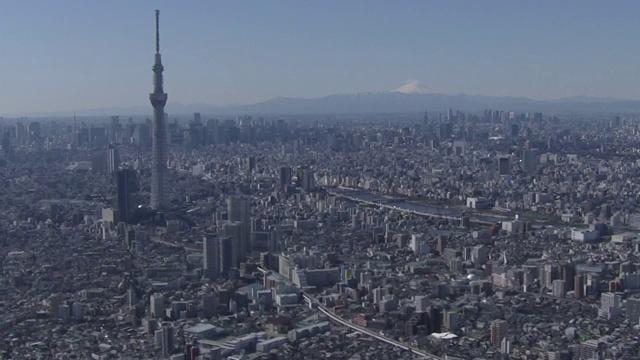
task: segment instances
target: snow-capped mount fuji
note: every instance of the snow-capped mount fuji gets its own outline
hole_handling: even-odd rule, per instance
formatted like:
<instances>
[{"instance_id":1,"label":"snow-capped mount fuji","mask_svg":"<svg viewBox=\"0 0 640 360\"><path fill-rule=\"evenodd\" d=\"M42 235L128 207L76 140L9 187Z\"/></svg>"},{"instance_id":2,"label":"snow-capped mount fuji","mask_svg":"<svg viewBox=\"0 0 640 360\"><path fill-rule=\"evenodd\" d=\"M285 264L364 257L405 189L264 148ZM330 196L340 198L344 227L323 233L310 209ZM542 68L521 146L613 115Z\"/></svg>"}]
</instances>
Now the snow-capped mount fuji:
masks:
<instances>
[{"instance_id":1,"label":"snow-capped mount fuji","mask_svg":"<svg viewBox=\"0 0 640 360\"><path fill-rule=\"evenodd\" d=\"M391 91L391 92L407 94L429 94L433 93L431 90L422 86L421 85L419 80L407 80L404 85L396 89Z\"/></svg>"}]
</instances>

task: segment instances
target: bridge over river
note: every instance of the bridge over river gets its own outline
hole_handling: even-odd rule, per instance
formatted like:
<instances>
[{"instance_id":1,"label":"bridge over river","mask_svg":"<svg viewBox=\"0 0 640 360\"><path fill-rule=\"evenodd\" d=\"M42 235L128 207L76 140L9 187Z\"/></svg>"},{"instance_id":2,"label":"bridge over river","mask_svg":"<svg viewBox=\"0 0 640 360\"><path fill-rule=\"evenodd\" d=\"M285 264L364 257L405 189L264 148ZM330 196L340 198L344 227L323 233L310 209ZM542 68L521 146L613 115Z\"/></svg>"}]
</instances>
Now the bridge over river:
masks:
<instances>
[{"instance_id":1,"label":"bridge over river","mask_svg":"<svg viewBox=\"0 0 640 360\"><path fill-rule=\"evenodd\" d=\"M435 206L406 201L400 198L386 197L359 190L344 188L332 188L327 190L330 194L356 202L410 213L421 216L444 219L455 221L460 221L463 216L469 216L469 222L486 225L490 225L499 222L511 220L509 217L478 213L476 212L465 215L465 211L459 209L442 207Z\"/></svg>"}]
</instances>

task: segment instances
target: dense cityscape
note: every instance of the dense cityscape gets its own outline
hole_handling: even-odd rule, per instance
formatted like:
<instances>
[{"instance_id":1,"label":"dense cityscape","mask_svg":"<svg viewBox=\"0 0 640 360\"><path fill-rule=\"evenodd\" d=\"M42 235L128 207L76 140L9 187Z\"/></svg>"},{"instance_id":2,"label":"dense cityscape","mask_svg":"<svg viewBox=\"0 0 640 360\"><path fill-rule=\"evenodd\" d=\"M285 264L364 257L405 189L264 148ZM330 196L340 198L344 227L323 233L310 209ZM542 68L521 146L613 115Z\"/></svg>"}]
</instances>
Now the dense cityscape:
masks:
<instances>
[{"instance_id":1,"label":"dense cityscape","mask_svg":"<svg viewBox=\"0 0 640 360\"><path fill-rule=\"evenodd\" d=\"M206 119L200 113L185 121L171 120L166 127L168 207L157 211L150 208L152 121L110 119L2 120L2 268L3 350L6 358L155 358L190 359L253 358L412 359L528 358L629 358L638 353L637 328L640 322L638 263L640 212L636 182L640 169L636 147L639 124L635 117L551 117L543 114L488 110L480 114L446 113L346 116L319 121L318 117Z\"/></svg>"},{"instance_id":2,"label":"dense cityscape","mask_svg":"<svg viewBox=\"0 0 640 360\"><path fill-rule=\"evenodd\" d=\"M0 330L0 355L5 359L169 359L174 360L277 359L637 359L640 353L640 202L640 118L632 113L555 114L507 109L457 110L370 114L300 115L173 115L164 111L168 96L164 91L157 10L150 117L115 115L110 117L0 118Z\"/></svg>"}]
</instances>

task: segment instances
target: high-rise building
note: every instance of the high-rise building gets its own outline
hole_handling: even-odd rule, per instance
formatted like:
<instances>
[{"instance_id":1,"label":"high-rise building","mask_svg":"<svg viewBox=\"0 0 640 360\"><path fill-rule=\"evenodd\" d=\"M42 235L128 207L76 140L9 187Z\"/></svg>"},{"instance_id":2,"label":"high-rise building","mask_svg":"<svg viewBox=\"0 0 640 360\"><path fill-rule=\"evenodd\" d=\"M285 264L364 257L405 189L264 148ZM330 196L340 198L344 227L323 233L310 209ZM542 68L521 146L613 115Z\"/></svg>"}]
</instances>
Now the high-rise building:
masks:
<instances>
[{"instance_id":1,"label":"high-rise building","mask_svg":"<svg viewBox=\"0 0 640 360\"><path fill-rule=\"evenodd\" d=\"M117 199L118 221L128 223L133 220L133 207L131 198L131 194L137 191L136 180L136 172L132 169L123 169L118 171L116 176L117 180Z\"/></svg>"},{"instance_id":2,"label":"high-rise building","mask_svg":"<svg viewBox=\"0 0 640 360\"><path fill-rule=\"evenodd\" d=\"M574 278L574 294L576 298L580 299L584 297L585 295L584 284L584 280L583 275L579 274L576 274Z\"/></svg>"},{"instance_id":3,"label":"high-rise building","mask_svg":"<svg viewBox=\"0 0 640 360\"><path fill-rule=\"evenodd\" d=\"M154 318L160 318L160 319L164 318L165 314L165 300L163 295L161 294L154 294L150 296L150 307L151 317Z\"/></svg>"},{"instance_id":4,"label":"high-rise building","mask_svg":"<svg viewBox=\"0 0 640 360\"><path fill-rule=\"evenodd\" d=\"M600 346L599 340L590 339L592 340L587 340L580 344L578 356L579 359L598 359L598 355Z\"/></svg>"},{"instance_id":5,"label":"high-rise building","mask_svg":"<svg viewBox=\"0 0 640 360\"><path fill-rule=\"evenodd\" d=\"M520 128L519 124L511 124L510 129L510 135L513 137L518 137L520 132Z\"/></svg>"},{"instance_id":6,"label":"high-rise building","mask_svg":"<svg viewBox=\"0 0 640 360\"><path fill-rule=\"evenodd\" d=\"M118 169L120 165L120 161L118 148L113 144L109 144L107 150L107 173L110 174L114 174Z\"/></svg>"},{"instance_id":7,"label":"high-rise building","mask_svg":"<svg viewBox=\"0 0 640 360\"><path fill-rule=\"evenodd\" d=\"M560 269L560 278L565 281L566 291L573 291L575 287L575 276L576 272L575 268L575 264L571 263L562 263Z\"/></svg>"},{"instance_id":8,"label":"high-rise building","mask_svg":"<svg viewBox=\"0 0 640 360\"><path fill-rule=\"evenodd\" d=\"M558 297L562 298L565 296L566 292L566 281L558 279L552 281L552 293L554 297Z\"/></svg>"},{"instance_id":9,"label":"high-rise building","mask_svg":"<svg viewBox=\"0 0 640 360\"><path fill-rule=\"evenodd\" d=\"M627 318L627 320L632 324L638 324L640 320L640 299L638 298L630 298L626 300Z\"/></svg>"},{"instance_id":10,"label":"high-rise building","mask_svg":"<svg viewBox=\"0 0 640 360\"><path fill-rule=\"evenodd\" d=\"M161 350L162 356L167 356L173 354L175 351L175 346L174 331L173 327L168 325L164 325L163 327L155 332L155 336L156 344Z\"/></svg>"},{"instance_id":11,"label":"high-rise building","mask_svg":"<svg viewBox=\"0 0 640 360\"><path fill-rule=\"evenodd\" d=\"M418 312L426 312L428 309L430 301L428 296L422 295L418 295L414 297L414 303L415 311Z\"/></svg>"},{"instance_id":12,"label":"high-rise building","mask_svg":"<svg viewBox=\"0 0 640 360\"><path fill-rule=\"evenodd\" d=\"M314 171L310 169L304 169L301 173L301 186L300 186L304 191L309 192L313 191L315 188L315 178Z\"/></svg>"},{"instance_id":13,"label":"high-rise building","mask_svg":"<svg viewBox=\"0 0 640 360\"><path fill-rule=\"evenodd\" d=\"M443 321L443 327L448 331L455 331L458 329L459 325L459 313L456 311L446 311L444 312Z\"/></svg>"},{"instance_id":14,"label":"high-rise building","mask_svg":"<svg viewBox=\"0 0 640 360\"><path fill-rule=\"evenodd\" d=\"M152 136L152 158L151 171L152 175L151 184L151 196L150 207L155 210L166 208L168 204L165 179L166 173L166 147L167 141L164 108L167 101L167 95L163 89L163 66L161 60L159 44L159 10L156 10L156 45L155 62L153 67L154 79L154 91L149 96L154 112Z\"/></svg>"},{"instance_id":15,"label":"high-rise building","mask_svg":"<svg viewBox=\"0 0 640 360\"><path fill-rule=\"evenodd\" d=\"M473 247L471 257L472 262L477 266L484 265L489 258L489 250L486 246L482 245L478 245Z\"/></svg>"},{"instance_id":16,"label":"high-rise building","mask_svg":"<svg viewBox=\"0 0 640 360\"><path fill-rule=\"evenodd\" d=\"M538 162L538 158L537 153L533 150L524 150L523 153L522 163L522 167L523 171L529 174L534 174L537 170Z\"/></svg>"},{"instance_id":17,"label":"high-rise building","mask_svg":"<svg viewBox=\"0 0 640 360\"><path fill-rule=\"evenodd\" d=\"M227 234L227 236L235 237L235 239L238 243L238 262L245 261L247 254L251 251L250 247L251 219L251 198L247 196L235 196L230 196L227 200L227 204L228 220L231 222L236 222L240 223L240 229L237 235Z\"/></svg>"},{"instance_id":18,"label":"high-rise building","mask_svg":"<svg viewBox=\"0 0 640 360\"><path fill-rule=\"evenodd\" d=\"M447 246L447 239L445 236L441 235L438 235L436 239L436 249L439 255L442 256L444 252L444 250Z\"/></svg>"},{"instance_id":19,"label":"high-rise building","mask_svg":"<svg viewBox=\"0 0 640 360\"><path fill-rule=\"evenodd\" d=\"M620 313L620 309L621 297L619 294L607 292L601 295L601 304L598 312L599 316L607 319L611 319L617 317Z\"/></svg>"},{"instance_id":20,"label":"high-rise building","mask_svg":"<svg viewBox=\"0 0 640 360\"><path fill-rule=\"evenodd\" d=\"M41 125L39 122L31 122L28 126L27 130L28 132L28 137L30 141L38 141L41 137L42 136Z\"/></svg>"},{"instance_id":21,"label":"high-rise building","mask_svg":"<svg viewBox=\"0 0 640 360\"><path fill-rule=\"evenodd\" d=\"M292 173L291 167L287 166L285 166L280 168L279 177L279 186L281 190L284 190L287 186L291 185Z\"/></svg>"},{"instance_id":22,"label":"high-rise building","mask_svg":"<svg viewBox=\"0 0 640 360\"><path fill-rule=\"evenodd\" d=\"M511 175L511 160L508 156L503 156L498 159L499 169L499 175Z\"/></svg>"},{"instance_id":23,"label":"high-rise building","mask_svg":"<svg viewBox=\"0 0 640 360\"><path fill-rule=\"evenodd\" d=\"M220 277L220 243L215 235L209 234L204 236L203 243L203 277L211 280L215 280Z\"/></svg>"},{"instance_id":24,"label":"high-rise building","mask_svg":"<svg viewBox=\"0 0 640 360\"><path fill-rule=\"evenodd\" d=\"M544 286L548 288L552 288L553 282L555 280L559 278L560 276L559 266L556 264L545 264L544 267Z\"/></svg>"},{"instance_id":25,"label":"high-rise building","mask_svg":"<svg viewBox=\"0 0 640 360\"><path fill-rule=\"evenodd\" d=\"M244 226L242 222L234 221L228 221L223 224L221 235L229 240L229 244L221 244L221 246L226 248L224 255L221 249L221 256L224 256L228 261L229 267L239 267L241 260L241 249L240 249L243 237L243 228ZM223 271L223 276L227 275L227 273Z\"/></svg>"},{"instance_id":26,"label":"high-rise building","mask_svg":"<svg viewBox=\"0 0 640 360\"><path fill-rule=\"evenodd\" d=\"M220 272L222 277L228 277L229 269L236 266L236 260L234 248L234 240L230 237L224 237L219 238L220 251L219 249L220 259Z\"/></svg>"},{"instance_id":27,"label":"high-rise building","mask_svg":"<svg viewBox=\"0 0 640 360\"><path fill-rule=\"evenodd\" d=\"M213 293L206 293L208 294L203 294L202 299L202 303L201 303L203 311L203 316L208 319L212 317L216 314L217 310L217 296Z\"/></svg>"},{"instance_id":28,"label":"high-rise building","mask_svg":"<svg viewBox=\"0 0 640 360\"><path fill-rule=\"evenodd\" d=\"M502 340L507 336L508 327L508 323L504 320L497 319L491 322L490 332L491 334L491 342L494 347L499 348L501 347Z\"/></svg>"},{"instance_id":29,"label":"high-rise building","mask_svg":"<svg viewBox=\"0 0 640 360\"><path fill-rule=\"evenodd\" d=\"M501 342L501 353L506 354L510 354L511 352L511 344L508 338L505 337Z\"/></svg>"}]
</instances>

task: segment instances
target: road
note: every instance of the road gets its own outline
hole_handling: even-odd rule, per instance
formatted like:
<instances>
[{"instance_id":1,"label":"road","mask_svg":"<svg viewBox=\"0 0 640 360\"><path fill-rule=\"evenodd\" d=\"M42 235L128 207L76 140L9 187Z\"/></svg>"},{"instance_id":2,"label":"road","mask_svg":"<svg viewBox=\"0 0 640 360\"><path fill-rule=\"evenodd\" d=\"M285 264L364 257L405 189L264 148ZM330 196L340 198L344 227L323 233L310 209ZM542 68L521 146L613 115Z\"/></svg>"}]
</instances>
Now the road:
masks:
<instances>
[{"instance_id":1,"label":"road","mask_svg":"<svg viewBox=\"0 0 640 360\"><path fill-rule=\"evenodd\" d=\"M391 345L419 356L424 359L431 360L442 360L442 358L419 349L411 347L406 344L381 335L368 329L354 324L349 321L342 318L326 307L318 302L316 298L309 294L303 292L303 297L307 305L320 311L332 320L361 334L366 335L380 341ZM266 275L269 271L258 266L258 270Z\"/></svg>"},{"instance_id":2,"label":"road","mask_svg":"<svg viewBox=\"0 0 640 360\"><path fill-rule=\"evenodd\" d=\"M202 248L198 248L190 246L183 244L176 243L160 239L160 237L158 236L151 236L150 239L153 242L161 244L172 247L175 247L182 248L188 251L198 252L202 252Z\"/></svg>"}]
</instances>

